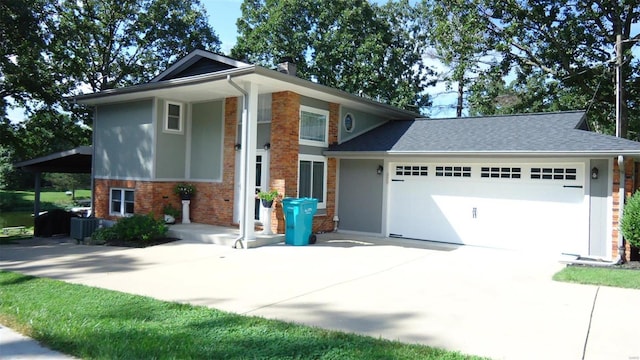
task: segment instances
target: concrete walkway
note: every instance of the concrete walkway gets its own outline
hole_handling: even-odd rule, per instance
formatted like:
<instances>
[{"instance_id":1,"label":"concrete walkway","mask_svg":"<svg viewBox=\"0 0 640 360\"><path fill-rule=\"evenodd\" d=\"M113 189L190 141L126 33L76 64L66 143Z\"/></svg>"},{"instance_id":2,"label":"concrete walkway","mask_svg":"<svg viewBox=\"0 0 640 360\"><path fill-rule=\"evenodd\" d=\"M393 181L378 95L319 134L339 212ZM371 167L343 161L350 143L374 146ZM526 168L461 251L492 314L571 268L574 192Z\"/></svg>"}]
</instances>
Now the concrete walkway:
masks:
<instances>
[{"instance_id":1,"label":"concrete walkway","mask_svg":"<svg viewBox=\"0 0 640 360\"><path fill-rule=\"evenodd\" d=\"M27 246L1 246L0 268L40 276L175 301L209 306L222 310L283 320L414 343L418 343L499 359L640 359L637 325L640 321L640 291L560 283L551 280L551 276L563 267L555 259L526 257L521 253L482 248L447 246L415 241L355 237L338 234L324 234L316 245L303 247L276 245L247 250L237 250L220 246L181 241L145 249L130 249L77 245L69 243Z\"/></svg>"}]
</instances>

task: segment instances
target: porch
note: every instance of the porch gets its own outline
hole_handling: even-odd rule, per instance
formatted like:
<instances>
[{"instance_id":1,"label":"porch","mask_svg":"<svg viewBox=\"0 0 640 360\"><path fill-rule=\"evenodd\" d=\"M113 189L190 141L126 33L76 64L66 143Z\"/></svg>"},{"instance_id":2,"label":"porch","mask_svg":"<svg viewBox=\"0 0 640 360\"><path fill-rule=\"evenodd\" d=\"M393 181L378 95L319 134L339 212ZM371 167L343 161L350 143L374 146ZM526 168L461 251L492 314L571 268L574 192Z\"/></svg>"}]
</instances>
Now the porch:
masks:
<instances>
[{"instance_id":1,"label":"porch","mask_svg":"<svg viewBox=\"0 0 640 360\"><path fill-rule=\"evenodd\" d=\"M170 225L167 236L174 237L190 242L215 244L229 247L233 247L240 234L239 229L198 223L192 223L188 224L178 224ZM276 234L266 235L256 231L255 240L248 241L248 247L251 248L280 243L285 241L285 234ZM241 247L240 242L237 247Z\"/></svg>"}]
</instances>

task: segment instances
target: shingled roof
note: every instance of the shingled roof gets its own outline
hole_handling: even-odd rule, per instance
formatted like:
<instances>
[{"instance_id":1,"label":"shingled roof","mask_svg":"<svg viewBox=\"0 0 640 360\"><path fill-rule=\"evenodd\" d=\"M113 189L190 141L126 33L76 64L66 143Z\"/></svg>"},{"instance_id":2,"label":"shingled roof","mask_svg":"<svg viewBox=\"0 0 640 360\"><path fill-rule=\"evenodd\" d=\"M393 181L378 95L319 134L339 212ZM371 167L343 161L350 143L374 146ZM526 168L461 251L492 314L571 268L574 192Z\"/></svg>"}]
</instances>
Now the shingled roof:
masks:
<instances>
[{"instance_id":1,"label":"shingled roof","mask_svg":"<svg viewBox=\"0 0 640 360\"><path fill-rule=\"evenodd\" d=\"M330 146L325 154L329 156L337 156L341 154L368 153L405 154L479 154L573 154L640 155L640 142L618 138L589 131L584 111L572 111L501 116L440 119L420 119L404 121L391 121L344 143Z\"/></svg>"}]
</instances>

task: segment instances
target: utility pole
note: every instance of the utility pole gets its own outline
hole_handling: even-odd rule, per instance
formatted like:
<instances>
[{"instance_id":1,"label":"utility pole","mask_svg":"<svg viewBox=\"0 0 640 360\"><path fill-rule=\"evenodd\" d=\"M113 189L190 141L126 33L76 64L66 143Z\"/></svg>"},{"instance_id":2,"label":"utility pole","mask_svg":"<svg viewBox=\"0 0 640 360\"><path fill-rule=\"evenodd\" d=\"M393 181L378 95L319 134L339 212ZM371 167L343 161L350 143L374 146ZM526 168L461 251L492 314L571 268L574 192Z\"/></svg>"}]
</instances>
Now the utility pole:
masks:
<instances>
[{"instance_id":1,"label":"utility pole","mask_svg":"<svg viewBox=\"0 0 640 360\"><path fill-rule=\"evenodd\" d=\"M627 129L627 124L622 122L622 108L624 99L623 88L623 81L622 70L623 58L622 35L617 33L616 38L616 85L616 105L615 109L616 119L616 137L626 137Z\"/></svg>"}]
</instances>

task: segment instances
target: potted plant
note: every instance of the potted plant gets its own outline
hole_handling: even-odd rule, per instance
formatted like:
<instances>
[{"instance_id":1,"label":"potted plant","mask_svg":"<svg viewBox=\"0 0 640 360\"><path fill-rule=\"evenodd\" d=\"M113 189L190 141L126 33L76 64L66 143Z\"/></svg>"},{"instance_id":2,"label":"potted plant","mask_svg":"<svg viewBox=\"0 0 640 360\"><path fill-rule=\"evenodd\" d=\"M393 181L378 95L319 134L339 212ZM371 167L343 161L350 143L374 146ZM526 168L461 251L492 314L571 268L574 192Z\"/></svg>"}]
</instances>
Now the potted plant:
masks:
<instances>
[{"instance_id":1,"label":"potted plant","mask_svg":"<svg viewBox=\"0 0 640 360\"><path fill-rule=\"evenodd\" d=\"M176 220L176 218L180 215L180 211L172 205L170 204L166 204L163 208L164 220L166 224L174 224Z\"/></svg>"},{"instance_id":2,"label":"potted plant","mask_svg":"<svg viewBox=\"0 0 640 360\"><path fill-rule=\"evenodd\" d=\"M191 184L185 183L180 183L175 186L174 191L176 194L180 196L182 200L190 200L191 198L195 193L195 186Z\"/></svg>"},{"instance_id":3,"label":"potted plant","mask_svg":"<svg viewBox=\"0 0 640 360\"><path fill-rule=\"evenodd\" d=\"M277 190L273 189L267 192L263 191L261 191L257 194L257 198L261 200L262 204L265 208L271 208L273 204L274 200L276 200L279 196L280 195Z\"/></svg>"}]
</instances>

